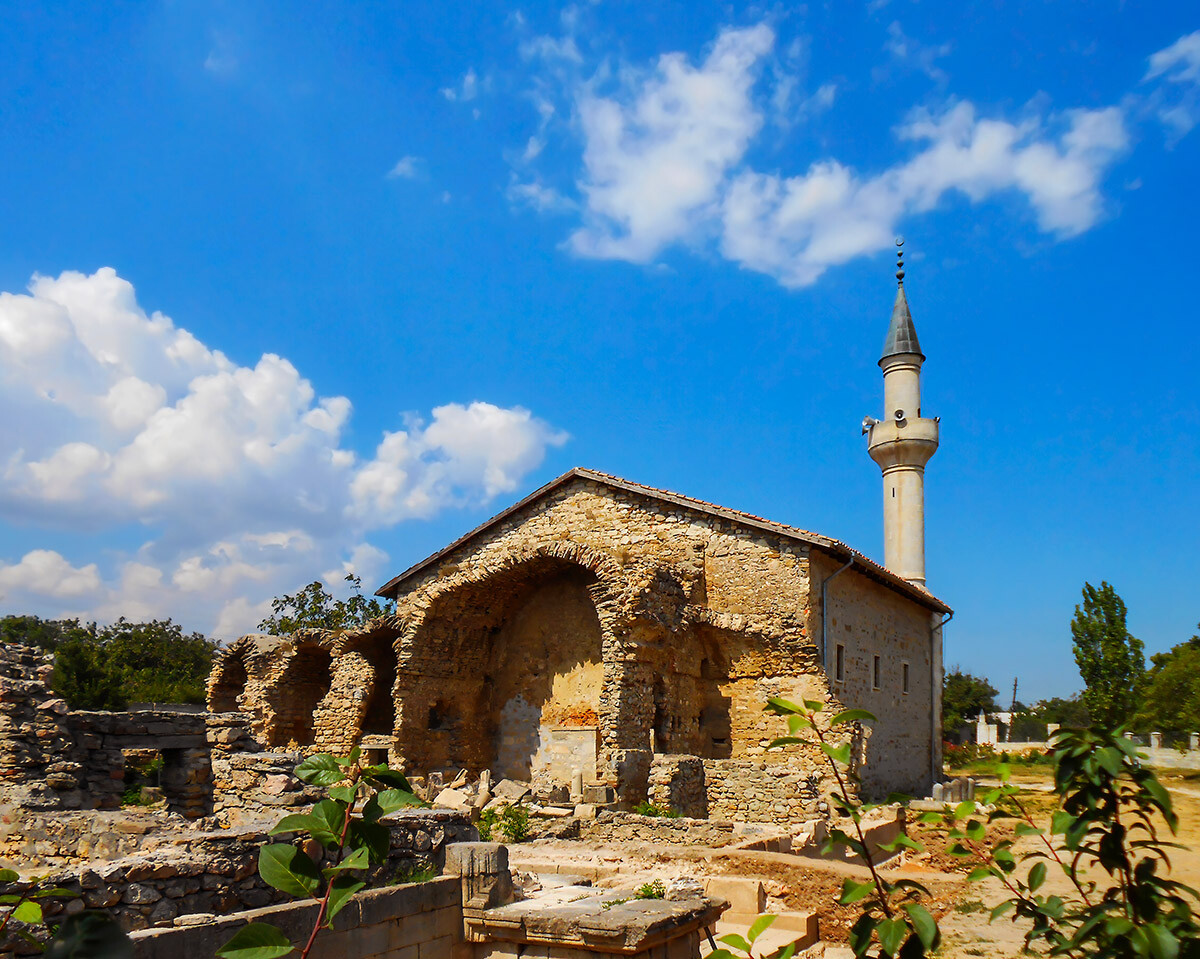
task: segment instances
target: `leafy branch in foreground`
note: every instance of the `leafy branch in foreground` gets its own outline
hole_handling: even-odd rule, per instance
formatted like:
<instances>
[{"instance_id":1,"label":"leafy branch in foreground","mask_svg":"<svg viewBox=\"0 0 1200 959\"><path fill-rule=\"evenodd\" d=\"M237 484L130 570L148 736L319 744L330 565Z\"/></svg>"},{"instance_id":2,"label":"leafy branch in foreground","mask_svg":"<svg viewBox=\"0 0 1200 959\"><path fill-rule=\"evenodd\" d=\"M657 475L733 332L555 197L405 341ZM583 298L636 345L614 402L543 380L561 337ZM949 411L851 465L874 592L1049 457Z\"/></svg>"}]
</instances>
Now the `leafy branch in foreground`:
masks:
<instances>
[{"instance_id":1,"label":"leafy branch in foreground","mask_svg":"<svg viewBox=\"0 0 1200 959\"><path fill-rule=\"evenodd\" d=\"M1200 931L1194 911L1200 892L1162 874L1171 868L1167 850L1180 845L1159 838L1160 822L1174 834L1179 824L1169 794L1151 771L1140 764L1136 746L1117 731L1066 730L1054 737L1055 789L1060 803L1047 828L1039 827L1020 798L1018 788L1008 781L1008 768L1001 767L1001 785L980 798L992 808L985 818L975 802L960 803L950 816L957 823L950 833L952 854L980 863L967 877L973 881L995 878L1011 896L992 910L992 919L1011 911L1014 919L1030 921L1025 943L1043 942L1053 956L1143 959L1193 959L1200 956ZM1035 850L1015 855L1012 841L988 842L987 824L1014 819L1016 837L1038 837ZM1062 874L1071 887L1065 896L1041 892L1052 868ZM1032 862L1027 873L1017 867Z\"/></svg>"},{"instance_id":2,"label":"leafy branch in foreground","mask_svg":"<svg viewBox=\"0 0 1200 959\"><path fill-rule=\"evenodd\" d=\"M822 850L826 855L836 847L848 848L868 867L870 882L862 882L846 877L838 902L844 906L862 902L860 917L850 929L850 944L857 958L866 956L875 942L880 956L918 959L938 947L941 935L936 921L921 901L931 895L923 885L909 879L887 880L879 872L875 855L862 827L866 815L881 804L861 804L856 795L857 777L851 766L851 740L835 741L833 730L876 719L869 711L858 709L840 711L823 725L819 720L825 704L805 699L800 705L778 698L770 698L765 709L786 718L791 735L773 740L768 749L792 745L817 746L825 756L838 788L829 798L841 816L849 819L854 835L838 827L832 828ZM901 832L895 840L877 847L893 853L903 846L920 852L923 846ZM888 796L889 803L907 797Z\"/></svg>"},{"instance_id":3,"label":"leafy branch in foreground","mask_svg":"<svg viewBox=\"0 0 1200 959\"><path fill-rule=\"evenodd\" d=\"M40 888L35 884L23 891L0 895L0 907L8 907L0 922L0 943L14 920L23 927L43 925L49 935L40 937L27 929L14 926L16 936L49 959L133 959L133 942L111 916L100 912L87 910L66 917L62 923L54 925L47 921L43 901L64 898L77 898L78 894L64 888ZM0 884L7 885L20 883L20 875L11 869L0 869Z\"/></svg>"},{"instance_id":4,"label":"leafy branch in foreground","mask_svg":"<svg viewBox=\"0 0 1200 959\"><path fill-rule=\"evenodd\" d=\"M389 829L378 820L400 808L423 805L401 773L384 765L361 765L357 746L346 759L322 753L308 757L297 766L294 774L304 782L326 788L327 797L316 803L309 813L285 816L271 831L271 835L290 834L306 835L320 844L333 863L322 869L299 847L290 843L274 843L260 848L258 864L260 877L272 887L298 898L317 900L319 907L311 932L300 950L300 959L307 959L322 928L331 928L335 916L367 883L362 874L387 861L391 839ZM243 927L215 954L223 959L279 959L294 952L297 948L283 932L267 923L251 923Z\"/></svg>"}]
</instances>

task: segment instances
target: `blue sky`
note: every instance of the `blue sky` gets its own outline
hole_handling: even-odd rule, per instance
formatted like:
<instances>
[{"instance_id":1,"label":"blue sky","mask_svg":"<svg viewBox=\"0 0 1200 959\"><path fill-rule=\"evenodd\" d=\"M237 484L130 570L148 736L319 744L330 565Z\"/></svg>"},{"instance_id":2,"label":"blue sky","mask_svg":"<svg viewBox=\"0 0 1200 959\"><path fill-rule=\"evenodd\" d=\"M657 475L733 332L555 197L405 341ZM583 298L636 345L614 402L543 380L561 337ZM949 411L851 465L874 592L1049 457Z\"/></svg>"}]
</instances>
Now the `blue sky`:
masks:
<instances>
[{"instance_id":1,"label":"blue sky","mask_svg":"<svg viewBox=\"0 0 1200 959\"><path fill-rule=\"evenodd\" d=\"M882 557L880 480L857 425L882 409L877 358L893 300L892 236L907 236L909 298L926 355L924 409L942 418L942 446L927 472L929 588L956 608L945 658L1031 700L1077 689L1068 625L1082 582L1109 579L1128 602L1131 627L1153 652L1190 637L1200 617L1200 551L1195 226L1200 219L1200 20L1192 4L1064 3L962 4L875 0L827 7L690 3L534 5L184 3L4 5L0 78L0 414L0 592L5 613L166 616L227 638L254 626L272 595L355 568L374 586L573 464L596 468L826 533Z\"/></svg>"}]
</instances>

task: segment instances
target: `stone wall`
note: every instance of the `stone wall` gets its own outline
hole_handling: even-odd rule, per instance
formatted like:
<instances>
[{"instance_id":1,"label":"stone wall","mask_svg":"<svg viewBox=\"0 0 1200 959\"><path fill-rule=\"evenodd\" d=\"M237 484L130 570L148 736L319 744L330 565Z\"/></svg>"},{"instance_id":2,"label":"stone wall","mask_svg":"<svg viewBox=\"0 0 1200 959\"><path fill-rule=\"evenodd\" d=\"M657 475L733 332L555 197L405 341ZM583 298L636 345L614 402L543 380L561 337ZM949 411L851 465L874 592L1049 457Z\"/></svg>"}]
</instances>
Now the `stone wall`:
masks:
<instances>
[{"instance_id":1,"label":"stone wall","mask_svg":"<svg viewBox=\"0 0 1200 959\"><path fill-rule=\"evenodd\" d=\"M832 582L828 589L829 610L828 637L832 688L837 699L848 707L867 709L879 720L870 726L861 757L863 786L868 795L875 796L902 791L915 796L926 796L940 763L940 697L942 678L940 643L933 627L940 617L914 603L898 603L893 592L852 568ZM814 559L814 569L823 577L832 574L838 566L820 555ZM843 646L843 681L836 678L837 646ZM875 686L875 661L878 656L878 687ZM903 688L906 671L909 689Z\"/></svg>"},{"instance_id":2,"label":"stone wall","mask_svg":"<svg viewBox=\"0 0 1200 959\"><path fill-rule=\"evenodd\" d=\"M178 845L143 854L52 871L41 882L81 893L80 898L66 903L67 912L86 907L106 909L128 930L171 925L177 917L198 914L224 914L290 899L263 882L257 874L258 849L265 843L283 841L263 834L220 832L176 836ZM465 815L445 810L404 810L380 820L391 830L391 847L388 862L374 869L372 882L389 881L418 868L430 866L441 869L447 844L475 840L478 834ZM20 884L0 885L0 895L20 890Z\"/></svg>"},{"instance_id":3,"label":"stone wall","mask_svg":"<svg viewBox=\"0 0 1200 959\"><path fill-rule=\"evenodd\" d=\"M463 920L458 877L445 877L421 883L366 890L358 895L335 917L333 930L319 935L309 959L376 959L450 959L454 945L463 939ZM316 905L289 903L213 918L203 924L150 930L133 934L135 959L176 959L193 956L211 956L243 926L252 922L268 923L282 930L295 942L304 942L315 921Z\"/></svg>"},{"instance_id":4,"label":"stone wall","mask_svg":"<svg viewBox=\"0 0 1200 959\"><path fill-rule=\"evenodd\" d=\"M742 837L735 835L735 823L713 819L655 817L616 811L601 811L594 820L580 822L580 839L590 842L640 842L662 844L722 847L740 842Z\"/></svg>"}]
</instances>

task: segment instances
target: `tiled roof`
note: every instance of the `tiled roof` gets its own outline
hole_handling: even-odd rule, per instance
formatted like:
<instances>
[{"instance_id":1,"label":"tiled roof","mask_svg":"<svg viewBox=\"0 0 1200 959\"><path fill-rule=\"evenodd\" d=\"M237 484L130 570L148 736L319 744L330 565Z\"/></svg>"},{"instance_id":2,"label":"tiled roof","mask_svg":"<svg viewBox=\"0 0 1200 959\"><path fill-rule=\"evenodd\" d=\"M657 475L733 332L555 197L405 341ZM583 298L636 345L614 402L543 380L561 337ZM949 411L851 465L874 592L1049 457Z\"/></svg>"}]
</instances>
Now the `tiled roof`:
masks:
<instances>
[{"instance_id":1,"label":"tiled roof","mask_svg":"<svg viewBox=\"0 0 1200 959\"><path fill-rule=\"evenodd\" d=\"M852 558L859 571L931 609L945 614L951 611L949 607L926 590L907 581L840 541L815 533L670 491L648 486L587 468L576 467L535 491L437 552L395 577L379 589L375 595L393 596L400 584L519 511L574 479L586 480L744 525L771 532L815 546L843 562Z\"/></svg>"}]
</instances>

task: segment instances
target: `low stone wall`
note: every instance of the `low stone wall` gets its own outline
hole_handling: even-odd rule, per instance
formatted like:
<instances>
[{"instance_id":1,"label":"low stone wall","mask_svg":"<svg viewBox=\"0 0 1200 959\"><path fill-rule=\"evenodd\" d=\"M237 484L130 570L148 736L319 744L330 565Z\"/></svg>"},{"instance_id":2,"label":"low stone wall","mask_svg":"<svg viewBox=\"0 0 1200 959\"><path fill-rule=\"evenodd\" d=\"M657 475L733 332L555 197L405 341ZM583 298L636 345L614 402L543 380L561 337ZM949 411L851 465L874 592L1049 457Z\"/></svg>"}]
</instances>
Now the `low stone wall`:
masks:
<instances>
[{"instance_id":1,"label":"low stone wall","mask_svg":"<svg viewBox=\"0 0 1200 959\"><path fill-rule=\"evenodd\" d=\"M593 820L580 822L580 838L585 841L598 842L638 842L721 847L742 841L742 836L735 836L735 823L703 819L654 817L616 811L603 811Z\"/></svg>"},{"instance_id":2,"label":"low stone wall","mask_svg":"<svg viewBox=\"0 0 1200 959\"><path fill-rule=\"evenodd\" d=\"M283 841L263 833L196 833L180 835L177 847L53 872L42 881L81 894L79 899L65 903L47 900L48 915L55 909L103 908L115 916L127 930L170 925L177 917L202 913L226 913L265 906L288 898L263 882L257 875L258 850L265 843ZM478 834L465 815L447 810L403 810L381 820L391 830L391 847L388 862L374 869L373 882L393 880L421 867L442 868L447 844L475 840ZM0 894L19 891L20 883L0 887Z\"/></svg>"},{"instance_id":3,"label":"low stone wall","mask_svg":"<svg viewBox=\"0 0 1200 959\"><path fill-rule=\"evenodd\" d=\"M109 860L139 852L146 853L165 845L178 845L182 836L194 828L193 824L179 815L160 810L148 810L138 807L120 810L50 811L27 810L17 806L0 806L0 863L20 870L26 862L49 867L87 860Z\"/></svg>"},{"instance_id":4,"label":"low stone wall","mask_svg":"<svg viewBox=\"0 0 1200 959\"><path fill-rule=\"evenodd\" d=\"M355 896L335 918L333 930L320 933L309 959L372 959L385 956L397 959L450 959L454 946L463 939L463 918L458 877L445 877L426 882L367 890ZM282 930L295 943L303 944L315 922L317 907L315 903L286 903L208 919L202 924L134 932L134 959L175 959L211 956L241 928L252 922L266 922Z\"/></svg>"},{"instance_id":5,"label":"low stone wall","mask_svg":"<svg viewBox=\"0 0 1200 959\"><path fill-rule=\"evenodd\" d=\"M752 760L718 759L703 759L708 814L711 818L747 822L793 824L825 814L820 793L821 776L802 764L756 762Z\"/></svg>"},{"instance_id":6,"label":"low stone wall","mask_svg":"<svg viewBox=\"0 0 1200 959\"><path fill-rule=\"evenodd\" d=\"M649 801L660 808L669 809L683 816L700 819L707 818L709 813L705 782L705 770L703 761L697 757L684 755L656 755L650 769L648 784Z\"/></svg>"},{"instance_id":7,"label":"low stone wall","mask_svg":"<svg viewBox=\"0 0 1200 959\"><path fill-rule=\"evenodd\" d=\"M315 802L321 797L321 790L303 783L294 777L294 768L303 758L301 753L275 752L243 752L215 749L212 756L213 782L213 813L224 825L236 828L246 823L271 821ZM221 719L238 714L224 714Z\"/></svg>"}]
</instances>

